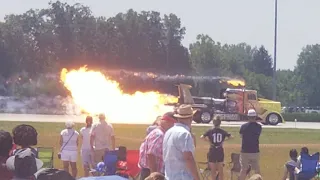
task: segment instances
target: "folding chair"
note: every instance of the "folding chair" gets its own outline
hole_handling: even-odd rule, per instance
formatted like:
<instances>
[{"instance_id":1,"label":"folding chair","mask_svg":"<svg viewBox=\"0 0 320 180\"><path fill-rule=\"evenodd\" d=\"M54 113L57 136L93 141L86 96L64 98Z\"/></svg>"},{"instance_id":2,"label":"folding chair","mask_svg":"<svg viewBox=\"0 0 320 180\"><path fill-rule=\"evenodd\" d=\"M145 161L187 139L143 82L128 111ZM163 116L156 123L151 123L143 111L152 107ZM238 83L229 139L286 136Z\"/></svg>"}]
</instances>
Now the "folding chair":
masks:
<instances>
[{"instance_id":1,"label":"folding chair","mask_svg":"<svg viewBox=\"0 0 320 180\"><path fill-rule=\"evenodd\" d=\"M233 178L234 173L237 174L237 178L239 175L241 170L240 159L240 154L236 153L231 153L231 162L229 162L230 171L230 175L231 179L232 180ZM251 166L249 166L249 169L247 171L247 175L249 174L251 170Z\"/></svg>"},{"instance_id":2,"label":"folding chair","mask_svg":"<svg viewBox=\"0 0 320 180\"><path fill-rule=\"evenodd\" d=\"M306 154L301 154L301 169L299 173L297 175L297 179L300 180L309 180L315 177L316 177L317 173L317 168L320 155L320 153L318 152L312 155Z\"/></svg>"},{"instance_id":3,"label":"folding chair","mask_svg":"<svg viewBox=\"0 0 320 180\"><path fill-rule=\"evenodd\" d=\"M53 164L54 150L52 147L37 147L36 149L37 151L38 157L42 162L43 160L43 168L53 168Z\"/></svg>"},{"instance_id":4,"label":"folding chair","mask_svg":"<svg viewBox=\"0 0 320 180\"><path fill-rule=\"evenodd\" d=\"M122 176L126 176L126 177L134 180L138 178L140 172L140 168L138 167L139 157L139 150L127 150L126 153L125 161L119 161L118 163L117 170L118 168L117 174L121 175Z\"/></svg>"},{"instance_id":5,"label":"folding chair","mask_svg":"<svg viewBox=\"0 0 320 180\"><path fill-rule=\"evenodd\" d=\"M203 168L199 167L201 168L199 168L200 174L201 175L203 180L210 180L211 178L211 172L208 162L197 162L199 166L200 165L205 167Z\"/></svg>"},{"instance_id":6,"label":"folding chair","mask_svg":"<svg viewBox=\"0 0 320 180\"><path fill-rule=\"evenodd\" d=\"M96 169L91 169L90 172L92 174L95 176L106 176L115 175L116 173L117 168L116 167L118 159L117 153L119 152L115 151L106 151L103 162L99 162L95 168Z\"/></svg>"}]
</instances>

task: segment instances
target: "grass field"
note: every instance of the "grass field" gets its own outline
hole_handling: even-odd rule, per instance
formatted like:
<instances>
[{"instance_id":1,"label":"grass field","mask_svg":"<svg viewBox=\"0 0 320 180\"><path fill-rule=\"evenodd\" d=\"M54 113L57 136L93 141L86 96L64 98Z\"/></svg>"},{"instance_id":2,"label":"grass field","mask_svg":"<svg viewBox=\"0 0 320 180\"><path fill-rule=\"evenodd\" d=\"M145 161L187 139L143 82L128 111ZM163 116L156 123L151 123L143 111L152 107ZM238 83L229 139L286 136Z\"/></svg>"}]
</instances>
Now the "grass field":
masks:
<instances>
[{"instance_id":1,"label":"grass field","mask_svg":"<svg viewBox=\"0 0 320 180\"><path fill-rule=\"evenodd\" d=\"M273 129L269 128L263 130L260 140L261 154L261 168L264 179L271 180L280 179L283 172L283 165L288 159L288 153L290 149L295 148L299 151L301 147L308 146L311 152L316 152L320 150L320 136L318 130L285 129ZM58 145L60 131L65 128L63 123L26 123L34 126L37 130L39 135L38 138L38 146L50 147L54 147L55 151L54 158L54 164L56 168L62 168L62 163L58 160L56 155L59 150ZM138 149L145 136L146 125L127 125L113 124L116 135L116 146L124 145L129 149ZM233 152L239 152L240 148L241 140L238 133L239 128L223 128L235 136L235 138L225 143L225 161L227 164L230 160L230 154ZM192 131L196 134L197 139L196 156L197 161L205 161L208 148L208 144L200 140L201 134L209 128L207 127L193 127ZM0 128L11 132L11 131L16 125L21 124L18 122L1 122ZM225 169L225 179L230 179L229 167L227 165ZM81 165L80 157L78 163L79 176L83 175ZM76 124L75 128L79 131L84 124Z\"/></svg>"}]
</instances>

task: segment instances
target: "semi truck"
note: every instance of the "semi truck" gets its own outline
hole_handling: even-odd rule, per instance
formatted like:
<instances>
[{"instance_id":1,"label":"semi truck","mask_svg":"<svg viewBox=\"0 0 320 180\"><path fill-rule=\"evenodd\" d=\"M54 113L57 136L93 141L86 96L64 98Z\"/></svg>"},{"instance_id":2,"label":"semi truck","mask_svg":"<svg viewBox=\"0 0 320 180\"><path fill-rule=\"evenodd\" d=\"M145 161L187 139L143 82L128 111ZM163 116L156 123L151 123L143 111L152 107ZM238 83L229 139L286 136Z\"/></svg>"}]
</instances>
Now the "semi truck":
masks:
<instances>
[{"instance_id":1,"label":"semi truck","mask_svg":"<svg viewBox=\"0 0 320 180\"><path fill-rule=\"evenodd\" d=\"M186 84L179 84L178 87L179 92L178 103L175 105L186 104L190 104L196 111L193 120L197 123L210 123L212 119L216 116L220 116L223 121L246 121L247 117L246 114L249 109L254 109L257 113L257 120L264 124L272 125L276 125L279 123L284 123L285 121L281 113L281 102L279 102L261 98L258 98L256 90L250 90L243 88L228 88L221 90L221 94L219 98L207 97L198 97L192 96L190 89L193 87Z\"/></svg>"}]
</instances>

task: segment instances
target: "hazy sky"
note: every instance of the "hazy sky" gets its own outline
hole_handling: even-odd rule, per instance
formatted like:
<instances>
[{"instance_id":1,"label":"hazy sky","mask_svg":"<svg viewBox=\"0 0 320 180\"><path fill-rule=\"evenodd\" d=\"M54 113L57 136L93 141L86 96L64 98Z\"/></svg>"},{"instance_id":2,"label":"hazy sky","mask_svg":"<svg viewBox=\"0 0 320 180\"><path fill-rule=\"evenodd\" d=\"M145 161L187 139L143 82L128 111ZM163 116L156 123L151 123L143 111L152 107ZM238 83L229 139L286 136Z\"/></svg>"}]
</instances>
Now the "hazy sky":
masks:
<instances>
[{"instance_id":1,"label":"hazy sky","mask_svg":"<svg viewBox=\"0 0 320 180\"><path fill-rule=\"evenodd\" d=\"M160 1L150 0L62 0L73 4L77 2L84 4L90 7L94 15L110 17L115 15L119 12L124 12L130 8L132 8L137 11L146 10L153 10L158 11L162 14L166 13L174 13L181 18L183 26L187 29L183 44L188 47L190 43L194 42L197 34L201 33L208 34L216 41L224 43L236 43L245 42L251 45L264 45L272 55L273 53L274 21L274 0L176 0L162 0ZM277 67L283 69L292 69L296 64L297 57L303 47L308 44L320 43L320 0L278 0L278 46ZM6 14L15 13L22 13L31 8L40 8L47 7L48 0L0 0L0 19L2 20Z\"/></svg>"}]
</instances>

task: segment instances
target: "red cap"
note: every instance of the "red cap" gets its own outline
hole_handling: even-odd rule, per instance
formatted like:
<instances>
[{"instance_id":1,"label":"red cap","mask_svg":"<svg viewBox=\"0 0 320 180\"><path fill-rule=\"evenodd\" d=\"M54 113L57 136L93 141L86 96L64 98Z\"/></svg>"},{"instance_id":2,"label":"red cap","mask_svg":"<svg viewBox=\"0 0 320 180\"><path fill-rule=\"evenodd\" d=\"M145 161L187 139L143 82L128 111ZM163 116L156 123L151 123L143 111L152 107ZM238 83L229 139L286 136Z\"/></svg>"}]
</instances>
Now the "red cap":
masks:
<instances>
[{"instance_id":1,"label":"red cap","mask_svg":"<svg viewBox=\"0 0 320 180\"><path fill-rule=\"evenodd\" d=\"M175 114L172 112L167 112L169 113L165 113L162 117L161 120L167 121L170 122L176 123L177 121L174 117L173 115Z\"/></svg>"}]
</instances>

